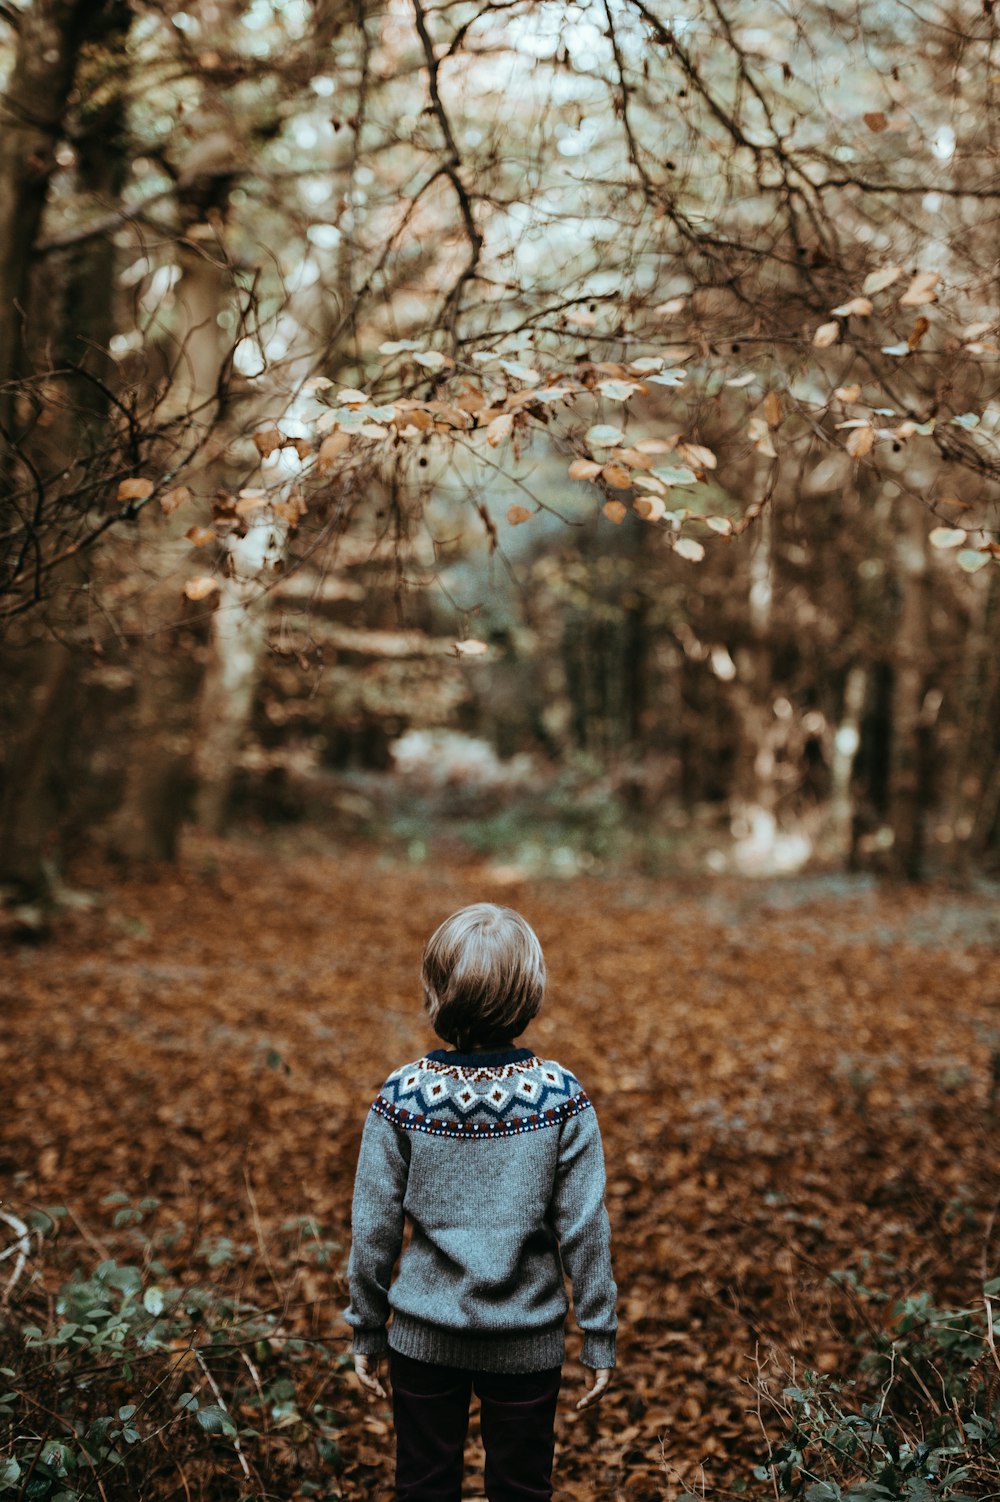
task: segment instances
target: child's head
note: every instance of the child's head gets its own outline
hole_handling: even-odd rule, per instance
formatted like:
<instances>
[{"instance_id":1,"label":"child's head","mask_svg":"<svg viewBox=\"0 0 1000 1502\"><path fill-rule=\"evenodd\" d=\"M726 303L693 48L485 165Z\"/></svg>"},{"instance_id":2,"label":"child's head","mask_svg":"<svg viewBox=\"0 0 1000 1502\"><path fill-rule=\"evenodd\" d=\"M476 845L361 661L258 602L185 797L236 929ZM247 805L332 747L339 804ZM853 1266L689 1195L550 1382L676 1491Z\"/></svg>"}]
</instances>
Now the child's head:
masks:
<instances>
[{"instance_id":1,"label":"child's head","mask_svg":"<svg viewBox=\"0 0 1000 1502\"><path fill-rule=\"evenodd\" d=\"M461 909L439 926L425 948L421 972L426 1008L437 1035L460 1050L503 1043L520 1035L541 1007L546 977L545 963L539 941L528 923L514 910L489 903L477 903Z\"/></svg>"}]
</instances>

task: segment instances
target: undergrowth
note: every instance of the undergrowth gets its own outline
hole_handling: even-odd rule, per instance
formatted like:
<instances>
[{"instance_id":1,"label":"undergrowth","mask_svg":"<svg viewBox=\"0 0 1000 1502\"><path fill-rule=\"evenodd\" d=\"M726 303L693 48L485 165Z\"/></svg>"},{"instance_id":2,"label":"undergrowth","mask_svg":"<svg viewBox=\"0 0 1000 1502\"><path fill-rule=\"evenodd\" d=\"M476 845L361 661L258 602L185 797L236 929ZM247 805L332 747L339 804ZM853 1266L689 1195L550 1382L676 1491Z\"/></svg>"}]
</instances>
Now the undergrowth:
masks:
<instances>
[{"instance_id":1,"label":"undergrowth","mask_svg":"<svg viewBox=\"0 0 1000 1502\"><path fill-rule=\"evenodd\" d=\"M88 1243L58 1234L67 1212L61 1207L2 1217L16 1235L8 1250L7 1307L0 1307L0 1498L57 1502L134 1502L138 1498L286 1498L334 1495L341 1465L337 1401L348 1360L312 1336L294 1301L294 1274L284 1290L275 1282L273 1304L244 1290L247 1249L223 1237L191 1237L179 1222L155 1232L144 1227L158 1202L111 1195L115 1226L130 1242L129 1256L81 1258ZM284 1228L294 1242L292 1264L322 1270L338 1248L322 1239L316 1225L290 1221Z\"/></svg>"}]
</instances>

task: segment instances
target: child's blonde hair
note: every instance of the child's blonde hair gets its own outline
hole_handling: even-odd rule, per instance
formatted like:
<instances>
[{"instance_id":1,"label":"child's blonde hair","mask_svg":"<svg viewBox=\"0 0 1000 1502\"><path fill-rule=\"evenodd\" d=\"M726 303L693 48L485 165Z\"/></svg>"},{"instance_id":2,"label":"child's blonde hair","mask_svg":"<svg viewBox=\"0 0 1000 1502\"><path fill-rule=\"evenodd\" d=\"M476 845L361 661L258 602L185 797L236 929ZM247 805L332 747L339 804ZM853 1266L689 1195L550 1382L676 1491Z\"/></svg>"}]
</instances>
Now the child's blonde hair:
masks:
<instances>
[{"instance_id":1,"label":"child's blonde hair","mask_svg":"<svg viewBox=\"0 0 1000 1502\"><path fill-rule=\"evenodd\" d=\"M477 903L459 910L441 924L428 941L424 952L421 973L426 1008L437 1035L462 1051L474 1043L484 1045L518 1036L540 1009L547 977L542 948L531 926L515 910L490 903Z\"/></svg>"}]
</instances>

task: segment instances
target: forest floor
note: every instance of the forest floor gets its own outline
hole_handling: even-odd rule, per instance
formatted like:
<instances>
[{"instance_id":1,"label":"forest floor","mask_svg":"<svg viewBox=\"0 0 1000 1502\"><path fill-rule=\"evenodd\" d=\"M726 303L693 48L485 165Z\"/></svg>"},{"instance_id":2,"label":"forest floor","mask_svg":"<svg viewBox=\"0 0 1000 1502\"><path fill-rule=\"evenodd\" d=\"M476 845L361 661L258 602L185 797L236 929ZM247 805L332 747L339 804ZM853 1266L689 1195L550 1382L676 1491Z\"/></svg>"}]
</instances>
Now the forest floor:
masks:
<instances>
[{"instance_id":1,"label":"forest floor","mask_svg":"<svg viewBox=\"0 0 1000 1502\"><path fill-rule=\"evenodd\" d=\"M470 900L495 899L523 910L538 931L551 969L546 1006L522 1041L573 1069L594 1101L604 1136L620 1315L619 1367L603 1404L581 1415L572 1407L585 1382L572 1329L557 1434L557 1498L658 1498L747 1482L765 1453L753 1385L759 1362L852 1375L865 1322L891 1325L893 1300L927 1290L938 1301L969 1301L1000 1268L990 1217L999 1189L995 1110L1000 1056L1000 909L996 890L897 889L830 877L746 883L710 878L587 877L533 882L484 862L411 864L375 850L236 841L191 843L177 868L139 879L84 863L73 881L100 892L100 904L70 913L44 941L7 947L0 982L0 1185L8 1209L67 1206L60 1235L78 1258L109 1256L175 1220L188 1226L183 1273L281 1289L289 1319L319 1338L334 1376L343 1467L329 1494L362 1499L390 1496L392 1440L388 1405L367 1401L348 1369L349 1330L341 1323L352 1183L364 1113L387 1072L437 1044L420 1011L417 975L423 941L445 915ZM115 1226L107 1195L159 1201L143 1225ZM333 1252L325 1269L302 1237L311 1219ZM470 1451L466 1496L482 1495L476 1449ZM856 1273L862 1291L844 1289L843 1271Z\"/></svg>"}]
</instances>

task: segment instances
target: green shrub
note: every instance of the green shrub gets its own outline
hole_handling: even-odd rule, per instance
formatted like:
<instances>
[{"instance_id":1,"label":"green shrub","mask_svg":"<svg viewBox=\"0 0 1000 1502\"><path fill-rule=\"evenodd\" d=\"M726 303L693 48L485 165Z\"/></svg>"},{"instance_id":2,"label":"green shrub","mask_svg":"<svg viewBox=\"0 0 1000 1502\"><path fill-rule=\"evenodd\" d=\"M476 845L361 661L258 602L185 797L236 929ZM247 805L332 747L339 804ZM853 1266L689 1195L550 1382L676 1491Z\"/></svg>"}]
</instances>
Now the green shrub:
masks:
<instances>
[{"instance_id":1,"label":"green shrub","mask_svg":"<svg viewBox=\"0 0 1000 1502\"><path fill-rule=\"evenodd\" d=\"M857 1377L847 1380L810 1371L777 1394L771 1377L757 1382L762 1415L770 1411L779 1431L764 1417L769 1443L768 1463L756 1469L755 1480L769 1482L773 1495L813 1502L969 1502L1000 1497L1000 1362L993 1333L991 1297L1000 1294L1000 1279L986 1286L982 1303L975 1308L937 1308L928 1293L911 1296L893 1304L884 1335L875 1325L863 1339Z\"/></svg>"},{"instance_id":2,"label":"green shrub","mask_svg":"<svg viewBox=\"0 0 1000 1502\"><path fill-rule=\"evenodd\" d=\"M131 1241L129 1260L106 1258L80 1265L81 1242L53 1236L63 1212L59 1208L27 1217L32 1253L5 1309L0 1309L0 1498L61 1502L122 1502L162 1495L222 1498L327 1494L327 1478L340 1472L340 1417L333 1404L349 1357L330 1357L278 1286L274 1307L265 1307L241 1293L248 1249L207 1237L189 1248L181 1224L153 1237L139 1227L156 1207L155 1200L133 1204L124 1195L111 1197L115 1228ZM322 1241L316 1227L295 1224L295 1262L308 1267L323 1266L332 1244Z\"/></svg>"}]
</instances>

